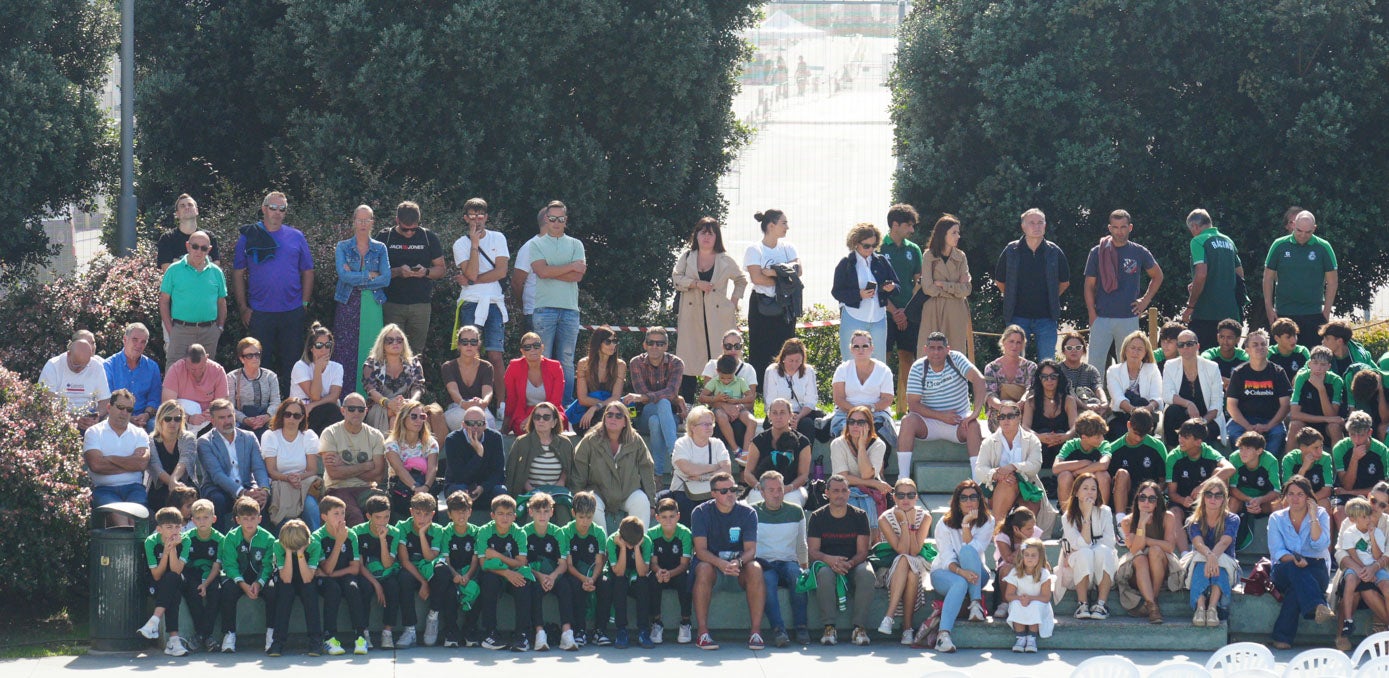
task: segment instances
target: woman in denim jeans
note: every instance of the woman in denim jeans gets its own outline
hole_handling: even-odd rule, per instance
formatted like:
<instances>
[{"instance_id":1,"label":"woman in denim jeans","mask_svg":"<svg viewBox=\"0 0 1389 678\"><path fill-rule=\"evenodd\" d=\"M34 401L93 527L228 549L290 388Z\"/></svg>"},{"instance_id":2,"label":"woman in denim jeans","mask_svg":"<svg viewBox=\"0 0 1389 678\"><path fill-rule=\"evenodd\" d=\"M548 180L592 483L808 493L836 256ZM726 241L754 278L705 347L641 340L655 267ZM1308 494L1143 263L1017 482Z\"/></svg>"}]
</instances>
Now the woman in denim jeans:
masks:
<instances>
[{"instance_id":1,"label":"woman in denim jeans","mask_svg":"<svg viewBox=\"0 0 1389 678\"><path fill-rule=\"evenodd\" d=\"M1282 491L1285 508L1271 514L1268 524L1268 544L1270 557L1273 561L1272 578L1274 586L1284 594L1279 615L1275 622L1272 637L1274 648L1289 649L1295 636L1300 618L1311 618L1321 625L1334 620L1335 614L1326 603L1325 593L1329 580L1331 534L1330 517L1327 511L1309 499L1312 495L1310 482L1300 475L1295 475L1285 481Z\"/></svg>"},{"instance_id":2,"label":"woman in denim jeans","mask_svg":"<svg viewBox=\"0 0 1389 678\"><path fill-rule=\"evenodd\" d=\"M982 586L990 576L983 557L994 536L994 521L983 499L982 489L975 481L968 479L959 483L952 494L948 511L935 528L934 535L938 551L930 575L933 588L943 596L940 627L936 648L938 652L954 652L956 648L950 634L967 594L969 599L969 621L986 621L982 600Z\"/></svg>"},{"instance_id":3,"label":"woman in denim jeans","mask_svg":"<svg viewBox=\"0 0 1389 678\"><path fill-rule=\"evenodd\" d=\"M384 243L370 238L375 221L372 208L361 204L354 212L352 237L338 242L335 248L335 271L337 275L335 298L337 305L332 332L336 340L332 360L344 366L343 394L357 391L360 369L383 325L381 306L385 301L384 288L389 285L391 276L387 249Z\"/></svg>"}]
</instances>

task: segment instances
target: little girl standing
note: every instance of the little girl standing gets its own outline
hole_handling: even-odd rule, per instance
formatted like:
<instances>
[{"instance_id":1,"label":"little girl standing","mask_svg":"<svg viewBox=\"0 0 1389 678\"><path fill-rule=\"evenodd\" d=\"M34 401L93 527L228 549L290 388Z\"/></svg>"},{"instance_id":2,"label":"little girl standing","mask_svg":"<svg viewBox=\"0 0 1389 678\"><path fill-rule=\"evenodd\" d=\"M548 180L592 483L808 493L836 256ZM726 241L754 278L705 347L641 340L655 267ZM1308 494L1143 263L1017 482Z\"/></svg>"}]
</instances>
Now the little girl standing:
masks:
<instances>
[{"instance_id":1,"label":"little girl standing","mask_svg":"<svg viewBox=\"0 0 1389 678\"><path fill-rule=\"evenodd\" d=\"M1051 636L1054 623L1051 601L1052 579L1042 540L1035 538L1029 538L1024 541L1015 558L1014 567L1004 578L1006 586L1005 596L1008 602L1008 618L1017 636L1012 652L1037 652L1037 635L1047 639Z\"/></svg>"},{"instance_id":2,"label":"little girl standing","mask_svg":"<svg viewBox=\"0 0 1389 678\"><path fill-rule=\"evenodd\" d=\"M1014 566L1016 551L1029 538L1042 538L1042 531L1036 524L1034 512L1024 506L1017 506L1010 511L1005 520L1000 522L1000 528L994 538L995 547L996 575L993 598L996 609L995 617L1000 620L1006 617L1008 610L1008 604L1003 598L1003 579Z\"/></svg>"}]
</instances>

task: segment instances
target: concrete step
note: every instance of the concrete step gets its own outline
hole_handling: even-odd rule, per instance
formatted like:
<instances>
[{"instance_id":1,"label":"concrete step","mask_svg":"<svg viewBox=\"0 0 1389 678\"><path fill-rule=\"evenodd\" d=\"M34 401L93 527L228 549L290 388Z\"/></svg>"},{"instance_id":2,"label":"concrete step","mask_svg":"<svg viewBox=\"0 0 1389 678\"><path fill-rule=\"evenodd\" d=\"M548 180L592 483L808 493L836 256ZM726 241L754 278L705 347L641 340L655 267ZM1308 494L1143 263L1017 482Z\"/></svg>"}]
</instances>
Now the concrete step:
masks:
<instances>
[{"instance_id":1,"label":"concrete step","mask_svg":"<svg viewBox=\"0 0 1389 678\"><path fill-rule=\"evenodd\" d=\"M935 440L929 441L917 440L913 449L913 462L927 461L954 462L965 464L969 462L968 450L966 444L943 440Z\"/></svg>"},{"instance_id":2,"label":"concrete step","mask_svg":"<svg viewBox=\"0 0 1389 678\"><path fill-rule=\"evenodd\" d=\"M966 463L925 461L915 463L913 477L920 491L933 494L945 493L950 494L960 482L971 477L971 470Z\"/></svg>"},{"instance_id":3,"label":"concrete step","mask_svg":"<svg viewBox=\"0 0 1389 678\"><path fill-rule=\"evenodd\" d=\"M1149 650L1198 651L1213 651L1227 644L1226 623L1214 628L1196 627L1189 624L1189 616L1185 621L1174 618L1159 626L1150 624L1145 620L1112 614L1108 620L1080 620L1058 614L1052 638L1039 639L1040 650L1105 650L1140 647ZM1004 620L984 623L961 621L956 623L952 632L952 640L958 647L968 649L995 649L1010 648L1015 640L1014 632Z\"/></svg>"},{"instance_id":4,"label":"concrete step","mask_svg":"<svg viewBox=\"0 0 1389 678\"><path fill-rule=\"evenodd\" d=\"M1248 641L1269 643L1272 630L1282 605L1270 595L1256 596L1245 595L1237 592L1231 601L1230 641ZM1312 620L1300 619L1293 644L1320 647L1332 646L1337 630L1336 621L1321 625ZM1374 622L1371 613L1364 608L1355 613L1356 632L1350 639L1353 646L1370 633L1370 625Z\"/></svg>"}]
</instances>

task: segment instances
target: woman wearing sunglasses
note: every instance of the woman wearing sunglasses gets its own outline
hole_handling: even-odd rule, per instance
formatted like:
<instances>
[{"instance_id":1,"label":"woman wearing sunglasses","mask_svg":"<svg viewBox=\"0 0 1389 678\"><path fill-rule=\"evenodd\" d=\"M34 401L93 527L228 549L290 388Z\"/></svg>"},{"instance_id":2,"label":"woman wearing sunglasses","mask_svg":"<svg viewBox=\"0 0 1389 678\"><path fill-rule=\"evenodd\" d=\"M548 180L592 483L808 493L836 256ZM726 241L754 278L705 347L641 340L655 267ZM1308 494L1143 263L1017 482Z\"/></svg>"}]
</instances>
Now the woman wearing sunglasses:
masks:
<instances>
[{"instance_id":1,"label":"woman wearing sunglasses","mask_svg":"<svg viewBox=\"0 0 1389 678\"><path fill-rule=\"evenodd\" d=\"M198 487L199 467L196 436L184 427L185 413L177 400L166 400L158 409L154 417L154 431L151 437L151 485L147 493L147 506L155 511L168 505L168 494L177 486Z\"/></svg>"},{"instance_id":2,"label":"woman wearing sunglasses","mask_svg":"<svg viewBox=\"0 0 1389 678\"><path fill-rule=\"evenodd\" d=\"M618 356L618 338L611 328L602 325L592 330L588 354L576 365L576 400L566 409L566 415L576 433L582 434L600 418L601 406L605 401L621 398L624 394L627 375L627 363Z\"/></svg>"},{"instance_id":3,"label":"woman wearing sunglasses","mask_svg":"<svg viewBox=\"0 0 1389 678\"><path fill-rule=\"evenodd\" d=\"M1273 584L1283 595L1280 613L1274 624L1272 637L1274 648L1289 649L1293 643L1300 619L1313 619L1321 625L1335 619L1335 614L1327 604L1325 593L1329 580L1331 532L1330 515L1310 498L1312 494L1310 484L1304 477L1295 475L1285 481L1282 491L1285 508L1271 514L1268 524L1268 548L1273 563L1272 574Z\"/></svg>"},{"instance_id":4,"label":"woman wearing sunglasses","mask_svg":"<svg viewBox=\"0 0 1389 678\"><path fill-rule=\"evenodd\" d=\"M833 275L832 295L840 304L840 339L841 357L849 356L850 341L856 330L866 330L873 339L872 359L886 361L887 331L887 308L890 296L897 290L900 283L895 270L885 256L876 252L882 235L874 225L860 222L849 230L846 244L850 252L837 264Z\"/></svg>"},{"instance_id":5,"label":"woman wearing sunglasses","mask_svg":"<svg viewBox=\"0 0 1389 678\"><path fill-rule=\"evenodd\" d=\"M1190 588L1190 601L1194 610L1193 626L1219 627L1222 618L1227 618L1232 585L1241 572L1236 557L1235 540L1239 530L1240 517L1228 511L1228 487L1223 479L1217 477L1206 480L1198 489L1185 529L1191 548L1182 558ZM1271 553L1277 558L1272 543L1274 538L1273 519L1270 517L1269 536ZM1325 570L1320 585L1323 591L1327 582ZM1329 536L1323 543L1323 553L1329 543ZM1331 531L1327 523L1326 532Z\"/></svg>"},{"instance_id":6,"label":"woman wearing sunglasses","mask_svg":"<svg viewBox=\"0 0 1389 678\"><path fill-rule=\"evenodd\" d=\"M632 426L627 407L619 401L611 401L603 406L602 425L592 427L576 446L572 480L569 486L572 492L591 491L597 499L595 521L606 519L606 512L610 510L619 518L623 515L639 517L646 525L651 522L652 501L657 491L653 462L645 442ZM608 520L606 524L616 533L617 520Z\"/></svg>"},{"instance_id":7,"label":"woman wearing sunglasses","mask_svg":"<svg viewBox=\"0 0 1389 678\"><path fill-rule=\"evenodd\" d=\"M556 525L564 525L569 521L572 499L567 486L573 474L574 445L569 437L562 435L562 419L558 407L551 402L542 402L534 407L526 420L524 433L516 438L507 454L506 473L506 486L519 496L539 492L546 492L556 499L555 513L550 521Z\"/></svg>"},{"instance_id":8,"label":"woman wearing sunglasses","mask_svg":"<svg viewBox=\"0 0 1389 678\"><path fill-rule=\"evenodd\" d=\"M272 523L279 524L291 519L302 518L311 530L316 530L322 523L318 503L310 491L323 472L319 450L319 438L314 432L305 428L305 407L303 401L288 399L281 402L273 414L268 429L261 437L261 452L271 484L271 498L270 515Z\"/></svg>"},{"instance_id":9,"label":"woman wearing sunglasses","mask_svg":"<svg viewBox=\"0 0 1389 678\"><path fill-rule=\"evenodd\" d=\"M559 361L544 356L544 346L539 335L529 331L522 338L520 346L522 357L512 360L506 369L504 380L506 396L504 432L519 434L523 432L526 421L534 407L543 402L563 403L564 387L563 368Z\"/></svg>"},{"instance_id":10,"label":"woman wearing sunglasses","mask_svg":"<svg viewBox=\"0 0 1389 678\"><path fill-rule=\"evenodd\" d=\"M245 337L236 344L236 351L241 367L227 374L229 398L232 402L238 426L248 430L260 437L267 429L270 419L281 403L280 383L277 374L263 367L263 344L253 337Z\"/></svg>"},{"instance_id":11,"label":"woman wearing sunglasses","mask_svg":"<svg viewBox=\"0 0 1389 678\"><path fill-rule=\"evenodd\" d=\"M1047 497L1039 476L1043 455L1041 442L1035 434L1021 427L1021 408L1013 400L1002 400L996 409L995 416L998 428L981 442L980 451L974 462L973 477L983 488L990 501L992 515L1007 516L1015 506L1025 506L1038 516ZM1051 519L1043 529L1051 529Z\"/></svg>"},{"instance_id":12,"label":"woman wearing sunglasses","mask_svg":"<svg viewBox=\"0 0 1389 678\"><path fill-rule=\"evenodd\" d=\"M936 646L936 651L948 653L956 650L950 634L967 596L969 600L969 621L986 621L982 598L982 586L989 576L984 557L986 551L994 536L994 520L985 504L981 487L975 481L968 479L959 483L953 492L947 512L935 528L934 535L938 552L932 563L930 578L933 588L944 597Z\"/></svg>"},{"instance_id":13,"label":"woman wearing sunglasses","mask_svg":"<svg viewBox=\"0 0 1389 678\"><path fill-rule=\"evenodd\" d=\"M388 484L393 513L403 517L409 514L410 498L420 492L432 493L438 470L439 442L433 436L427 423L430 416L429 407L413 399L404 402L386 439L385 447L387 464L391 472Z\"/></svg>"},{"instance_id":14,"label":"woman wearing sunglasses","mask_svg":"<svg viewBox=\"0 0 1389 678\"><path fill-rule=\"evenodd\" d=\"M925 606L925 589L923 585L928 580L931 564L920 554L931 529L932 518L929 511L917 503L918 489L912 478L904 477L897 480L893 488L893 506L878 516L877 523L887 555L891 564L887 572L886 579L889 596L886 615L878 628L879 634L892 635L894 616L900 601L903 621L902 645L911 645L914 640L913 616L916 610ZM875 553L880 550L875 546Z\"/></svg>"},{"instance_id":15,"label":"woman wearing sunglasses","mask_svg":"<svg viewBox=\"0 0 1389 678\"><path fill-rule=\"evenodd\" d=\"M886 498L892 487L883 480L884 461L887 445L877 434L873 425L873 412L869 407L860 405L849 409L843 433L830 443L831 473L844 476L850 488L848 503L864 511L870 518L879 514L891 504ZM870 543L876 543L879 539L875 523L871 526Z\"/></svg>"},{"instance_id":16,"label":"woman wearing sunglasses","mask_svg":"<svg viewBox=\"0 0 1389 678\"><path fill-rule=\"evenodd\" d=\"M419 401L424 392L425 384L423 369L418 356L414 353L402 328L398 325L391 323L382 328L362 366L362 387L370 403L366 423L382 431L390 430L407 401Z\"/></svg>"},{"instance_id":17,"label":"woman wearing sunglasses","mask_svg":"<svg viewBox=\"0 0 1389 678\"><path fill-rule=\"evenodd\" d=\"M442 440L451 432L462 428L465 410L474 407L482 407L486 413L489 429L497 430L498 426L491 410L494 392L494 365L481 357L481 334L478 328L472 325L465 325L458 330L456 337L458 357L441 365L440 374L449 402L447 409L438 415L431 414L430 422L435 438Z\"/></svg>"},{"instance_id":18,"label":"woman wearing sunglasses","mask_svg":"<svg viewBox=\"0 0 1389 678\"><path fill-rule=\"evenodd\" d=\"M1120 560L1115 579L1119 589L1121 604L1135 616L1146 616L1150 624L1164 623L1156 596L1164 589L1179 591L1182 584L1182 571L1175 554L1179 525L1166 512L1166 501L1159 483L1149 480L1141 483L1134 494L1130 512L1120 522L1120 528L1125 537L1128 552Z\"/></svg>"},{"instance_id":19,"label":"woman wearing sunglasses","mask_svg":"<svg viewBox=\"0 0 1389 678\"><path fill-rule=\"evenodd\" d=\"M291 372L290 397L305 403L308 428L320 435L329 425L344 420L339 399L343 391L344 370L343 365L331 359L335 344L333 332L315 321L308 332L301 358L294 366Z\"/></svg>"}]
</instances>

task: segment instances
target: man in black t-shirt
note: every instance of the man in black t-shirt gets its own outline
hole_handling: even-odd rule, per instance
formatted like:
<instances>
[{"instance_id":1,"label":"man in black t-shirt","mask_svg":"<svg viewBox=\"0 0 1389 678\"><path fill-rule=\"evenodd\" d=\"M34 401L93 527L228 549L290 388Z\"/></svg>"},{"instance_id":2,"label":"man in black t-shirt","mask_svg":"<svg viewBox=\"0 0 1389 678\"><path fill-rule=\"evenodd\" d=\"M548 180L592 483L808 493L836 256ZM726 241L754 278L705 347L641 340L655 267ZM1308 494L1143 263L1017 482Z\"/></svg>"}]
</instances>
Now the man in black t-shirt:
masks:
<instances>
[{"instance_id":1,"label":"man in black t-shirt","mask_svg":"<svg viewBox=\"0 0 1389 678\"><path fill-rule=\"evenodd\" d=\"M1284 421L1290 409L1291 388L1290 379L1281 367L1268 361L1269 339L1265 330L1254 330L1246 338L1246 348L1249 358L1248 362L1238 366L1232 371L1226 391L1226 406L1228 414L1226 429L1228 440L1235 441L1246 431L1255 431L1266 438L1265 450L1281 458L1287 432Z\"/></svg>"},{"instance_id":2,"label":"man in black t-shirt","mask_svg":"<svg viewBox=\"0 0 1389 678\"><path fill-rule=\"evenodd\" d=\"M385 290L387 301L382 307L383 320L385 324L395 323L403 329L412 350L418 354L424 352L431 315L431 298L433 281L443 278L447 272L441 243L434 233L420 225L420 208L415 202L406 201L397 206L396 226L381 230L375 235L375 239L386 244L391 272L391 282Z\"/></svg>"},{"instance_id":3,"label":"man in black t-shirt","mask_svg":"<svg viewBox=\"0 0 1389 678\"><path fill-rule=\"evenodd\" d=\"M838 637L834 622L839 617L838 596L852 594L851 620L853 624L852 641L853 645L868 645L870 641L866 628L870 606L874 597L875 576L872 566L868 561L870 529L868 516L863 510L848 504L849 486L845 477L836 473L826 482L826 496L829 503L813 512L808 521L807 539L809 557L817 586L816 597L821 619L826 622L821 640L824 645L837 645ZM843 594L839 594L840 577L844 577L847 587Z\"/></svg>"},{"instance_id":4,"label":"man in black t-shirt","mask_svg":"<svg viewBox=\"0 0 1389 678\"><path fill-rule=\"evenodd\" d=\"M160 235L157 244L157 261L161 274L167 270L172 263L187 254L187 243L192 234L199 230L197 202L186 193L177 197L175 204L176 227ZM210 262L220 264L220 252L217 239L212 233L208 232L211 248L208 258Z\"/></svg>"}]
</instances>

